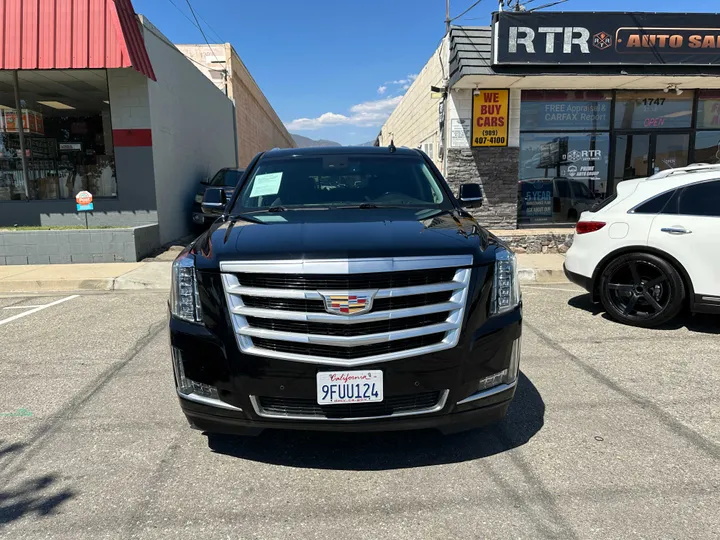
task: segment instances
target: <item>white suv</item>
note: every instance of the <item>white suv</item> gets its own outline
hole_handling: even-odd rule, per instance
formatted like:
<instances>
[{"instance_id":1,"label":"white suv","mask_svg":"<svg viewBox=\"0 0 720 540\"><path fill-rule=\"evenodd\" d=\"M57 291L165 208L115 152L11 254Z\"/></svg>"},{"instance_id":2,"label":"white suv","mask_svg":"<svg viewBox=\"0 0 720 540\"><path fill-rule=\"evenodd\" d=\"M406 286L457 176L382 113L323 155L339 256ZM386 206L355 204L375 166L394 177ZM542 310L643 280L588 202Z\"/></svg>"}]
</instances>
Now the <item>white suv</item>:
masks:
<instances>
[{"instance_id":1,"label":"white suv","mask_svg":"<svg viewBox=\"0 0 720 540\"><path fill-rule=\"evenodd\" d=\"M687 167L667 170L648 178L626 181L617 184L617 192L591 211L583 212L578 223L573 245L566 255L565 270L568 279L591 292L594 301L600 301L611 317L625 324L647 327L658 326L672 319L686 306L693 312L720 313L720 165L695 164Z\"/></svg>"}]
</instances>

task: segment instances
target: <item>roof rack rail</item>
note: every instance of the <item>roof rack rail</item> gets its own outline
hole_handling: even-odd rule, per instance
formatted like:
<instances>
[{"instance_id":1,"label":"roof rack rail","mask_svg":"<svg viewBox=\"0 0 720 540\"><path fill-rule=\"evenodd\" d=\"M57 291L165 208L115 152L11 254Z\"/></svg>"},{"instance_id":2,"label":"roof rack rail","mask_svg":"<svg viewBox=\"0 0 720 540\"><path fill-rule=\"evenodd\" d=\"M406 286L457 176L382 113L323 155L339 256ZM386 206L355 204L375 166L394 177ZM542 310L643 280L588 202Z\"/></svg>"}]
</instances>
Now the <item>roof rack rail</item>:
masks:
<instances>
[{"instance_id":1,"label":"roof rack rail","mask_svg":"<svg viewBox=\"0 0 720 540\"><path fill-rule=\"evenodd\" d=\"M682 174L686 174L702 172L706 172L714 170L720 170L720 163L716 164L700 163L695 163L683 167L668 169L657 173L649 177L648 180L653 180L665 178L671 176Z\"/></svg>"}]
</instances>

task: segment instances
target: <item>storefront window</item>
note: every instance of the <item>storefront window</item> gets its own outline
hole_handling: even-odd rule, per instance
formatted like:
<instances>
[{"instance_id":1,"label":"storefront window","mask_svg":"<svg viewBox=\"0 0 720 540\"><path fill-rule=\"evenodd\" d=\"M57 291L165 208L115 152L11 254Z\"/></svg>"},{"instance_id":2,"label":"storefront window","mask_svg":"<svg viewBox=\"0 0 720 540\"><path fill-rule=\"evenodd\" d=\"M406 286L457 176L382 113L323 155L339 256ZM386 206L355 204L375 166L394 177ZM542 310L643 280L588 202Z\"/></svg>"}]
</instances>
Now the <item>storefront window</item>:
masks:
<instances>
[{"instance_id":1,"label":"storefront window","mask_svg":"<svg viewBox=\"0 0 720 540\"><path fill-rule=\"evenodd\" d=\"M607 187L610 138L608 133L522 133L520 140L520 157L518 203L518 220L519 224L575 222L582 212L591 208L605 195Z\"/></svg>"},{"instance_id":2,"label":"storefront window","mask_svg":"<svg viewBox=\"0 0 720 540\"><path fill-rule=\"evenodd\" d=\"M720 163L720 131L699 131L696 133L695 146L695 162L716 164Z\"/></svg>"},{"instance_id":3,"label":"storefront window","mask_svg":"<svg viewBox=\"0 0 720 540\"><path fill-rule=\"evenodd\" d=\"M630 92L617 92L615 114L615 129L656 129L689 128L692 122L693 106L693 92L687 90L678 96L675 92L634 91Z\"/></svg>"},{"instance_id":4,"label":"storefront window","mask_svg":"<svg viewBox=\"0 0 720 540\"><path fill-rule=\"evenodd\" d=\"M521 112L521 131L547 131L570 130L579 131L583 130L592 131L598 131L609 130L611 113L612 93L600 91L580 91L536 90L536 91L522 91Z\"/></svg>"},{"instance_id":5,"label":"storefront window","mask_svg":"<svg viewBox=\"0 0 720 540\"><path fill-rule=\"evenodd\" d=\"M720 91L716 90L711 90L707 91L700 91L698 96L697 127L700 129L720 129Z\"/></svg>"},{"instance_id":6,"label":"storefront window","mask_svg":"<svg viewBox=\"0 0 720 540\"><path fill-rule=\"evenodd\" d=\"M12 72L0 72L0 200L40 200L73 199L78 192L84 190L90 191L95 197L117 197L117 192L107 79L106 70L49 70L47 71L19 71L19 85L28 179L24 174Z\"/></svg>"}]
</instances>

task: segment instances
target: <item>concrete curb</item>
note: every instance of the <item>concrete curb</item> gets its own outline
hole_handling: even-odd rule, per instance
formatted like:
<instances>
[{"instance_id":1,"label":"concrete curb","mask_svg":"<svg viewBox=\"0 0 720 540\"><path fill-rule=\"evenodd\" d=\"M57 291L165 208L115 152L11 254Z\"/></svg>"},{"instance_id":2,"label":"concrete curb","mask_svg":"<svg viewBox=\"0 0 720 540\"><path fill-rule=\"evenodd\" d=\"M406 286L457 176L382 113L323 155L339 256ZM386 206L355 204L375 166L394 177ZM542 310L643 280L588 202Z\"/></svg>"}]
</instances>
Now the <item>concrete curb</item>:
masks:
<instances>
[{"instance_id":1,"label":"concrete curb","mask_svg":"<svg viewBox=\"0 0 720 540\"><path fill-rule=\"evenodd\" d=\"M551 283L569 283L562 269L546 269L524 268L519 268L518 273L520 282Z\"/></svg>"},{"instance_id":2,"label":"concrete curb","mask_svg":"<svg viewBox=\"0 0 720 540\"><path fill-rule=\"evenodd\" d=\"M92 279L53 279L43 280L11 281L0 281L0 293L43 292L64 292L81 291L85 290L90 291L108 291L113 290L114 284L117 278L94 278Z\"/></svg>"},{"instance_id":3,"label":"concrete curb","mask_svg":"<svg viewBox=\"0 0 720 540\"><path fill-rule=\"evenodd\" d=\"M126 290L144 290L169 291L171 280L171 262L152 262L128 272L112 277L107 277L68 279L53 278L29 280L0 280L0 293L45 292L101 291Z\"/></svg>"},{"instance_id":4,"label":"concrete curb","mask_svg":"<svg viewBox=\"0 0 720 540\"><path fill-rule=\"evenodd\" d=\"M169 291L171 285L160 283L151 283L140 281L132 281L122 277L115 278L101 278L78 280L52 280L18 281L0 282L0 293L43 292L61 292L94 291L133 290L146 290Z\"/></svg>"}]
</instances>

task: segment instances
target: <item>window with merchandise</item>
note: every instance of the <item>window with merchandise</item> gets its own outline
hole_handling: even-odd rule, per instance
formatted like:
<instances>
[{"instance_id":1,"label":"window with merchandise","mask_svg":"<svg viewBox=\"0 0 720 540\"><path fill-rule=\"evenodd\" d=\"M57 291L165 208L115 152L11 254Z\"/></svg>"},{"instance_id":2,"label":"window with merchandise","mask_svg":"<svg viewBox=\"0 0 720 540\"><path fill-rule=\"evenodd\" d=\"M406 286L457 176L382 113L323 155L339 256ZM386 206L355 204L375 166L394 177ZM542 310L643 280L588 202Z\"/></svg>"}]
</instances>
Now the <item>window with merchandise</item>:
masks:
<instances>
[{"instance_id":1,"label":"window with merchandise","mask_svg":"<svg viewBox=\"0 0 720 540\"><path fill-rule=\"evenodd\" d=\"M16 99L13 72L0 72L0 201L25 201L72 199L82 190L90 191L95 198L118 197L106 70L18 71L19 108ZM25 148L24 156L21 147Z\"/></svg>"}]
</instances>

